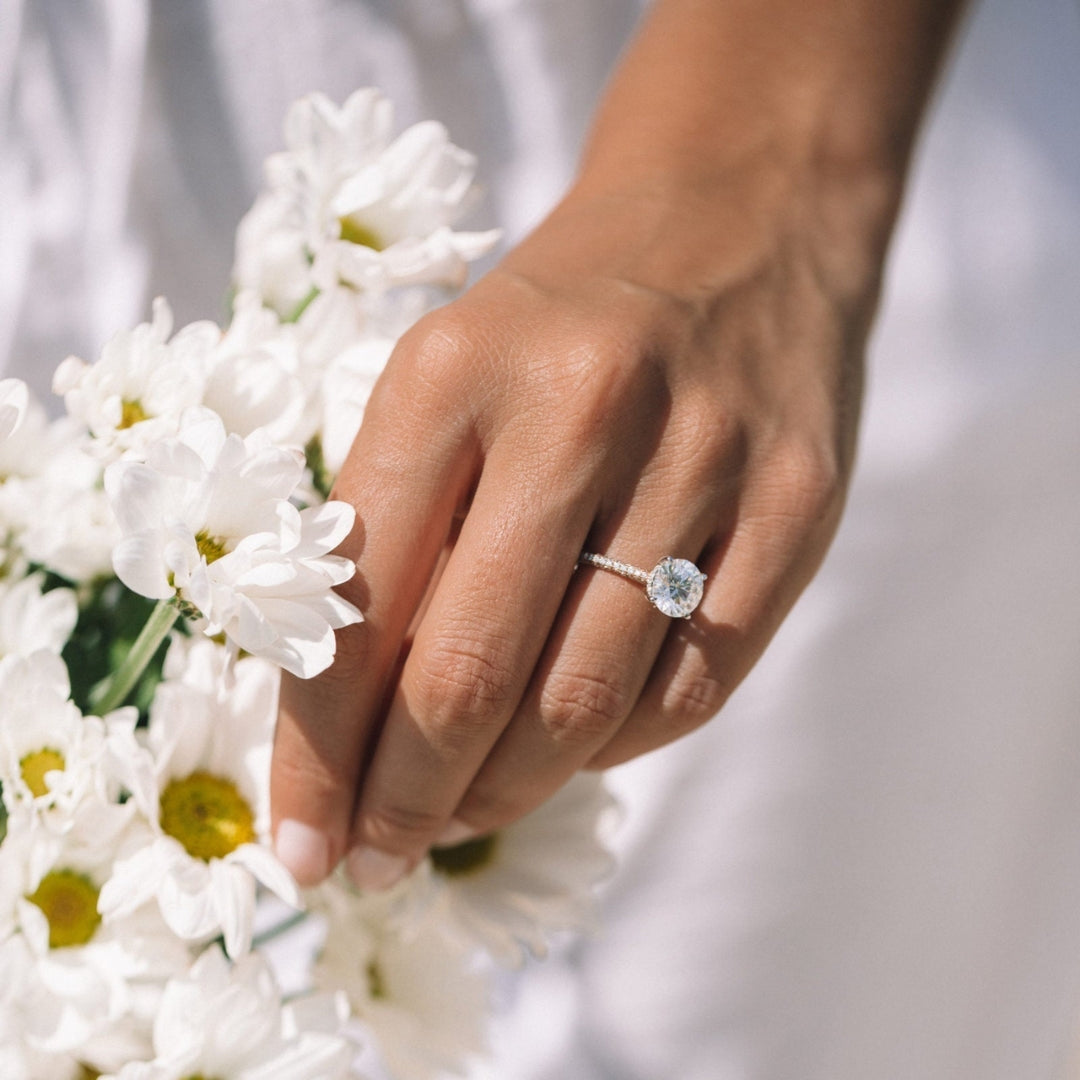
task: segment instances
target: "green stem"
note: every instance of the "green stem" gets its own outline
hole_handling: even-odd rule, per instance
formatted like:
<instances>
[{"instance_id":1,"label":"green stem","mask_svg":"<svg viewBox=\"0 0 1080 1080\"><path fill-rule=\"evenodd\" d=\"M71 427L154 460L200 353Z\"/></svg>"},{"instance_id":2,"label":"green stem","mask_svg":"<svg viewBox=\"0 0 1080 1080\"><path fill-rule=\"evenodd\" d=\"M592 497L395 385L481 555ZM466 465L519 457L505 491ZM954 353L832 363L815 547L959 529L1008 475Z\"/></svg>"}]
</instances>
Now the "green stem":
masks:
<instances>
[{"instance_id":1,"label":"green stem","mask_svg":"<svg viewBox=\"0 0 1080 1080\"><path fill-rule=\"evenodd\" d=\"M179 613L174 598L159 600L122 663L110 677L97 685L90 694L90 704L96 714L104 714L118 707L125 701L159 647L173 626Z\"/></svg>"},{"instance_id":2,"label":"green stem","mask_svg":"<svg viewBox=\"0 0 1080 1080\"><path fill-rule=\"evenodd\" d=\"M253 948L260 947L288 932L300 925L308 919L309 915L308 911L298 911L287 916L279 923L266 929L259 934L254 936L252 943Z\"/></svg>"}]
</instances>

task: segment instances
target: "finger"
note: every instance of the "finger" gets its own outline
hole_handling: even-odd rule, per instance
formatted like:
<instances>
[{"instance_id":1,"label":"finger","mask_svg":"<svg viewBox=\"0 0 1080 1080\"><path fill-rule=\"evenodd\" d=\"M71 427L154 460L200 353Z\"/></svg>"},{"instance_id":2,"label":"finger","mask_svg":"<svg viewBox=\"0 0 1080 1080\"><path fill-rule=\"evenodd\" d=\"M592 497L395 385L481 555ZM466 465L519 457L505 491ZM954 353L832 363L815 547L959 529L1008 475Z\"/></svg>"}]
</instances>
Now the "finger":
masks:
<instances>
[{"instance_id":1,"label":"finger","mask_svg":"<svg viewBox=\"0 0 1080 1080\"><path fill-rule=\"evenodd\" d=\"M306 883L314 884L324 873L324 864L328 861L326 836L323 829L292 819L286 819L280 824L284 826L284 845L287 851L291 845L293 860L292 868L295 875ZM407 631L394 665L387 675L386 684L391 686L396 684L409 651L416 626L423 617L446 562L449 551L448 547L441 553L426 591ZM359 724L351 724L345 730L346 734L353 733L361 737L366 729ZM355 783L351 773L342 773L341 783ZM299 684L294 688L303 698L306 686ZM335 760L328 751L320 760ZM278 828L278 844L282 845L282 828ZM314 846L314 861L309 851ZM454 538L452 533L450 541L451 546ZM298 843L294 838L299 832Z\"/></svg>"},{"instance_id":2,"label":"finger","mask_svg":"<svg viewBox=\"0 0 1080 1080\"><path fill-rule=\"evenodd\" d=\"M379 384L333 494L356 506L358 526L340 550L357 562L357 574L340 591L364 612L365 622L338 632L336 662L313 680L284 679L271 773L271 800L277 853L302 884L313 884L325 877L345 853L358 785L372 732L410 621L418 608L452 526L455 511L466 498L477 459L465 419L446 415L446 401L418 391L416 379L396 378L388 366L389 381Z\"/></svg>"},{"instance_id":3,"label":"finger","mask_svg":"<svg viewBox=\"0 0 1080 1080\"><path fill-rule=\"evenodd\" d=\"M595 514L596 496L587 480L575 485L573 471L559 470L558 486L546 476L522 487L519 454L510 448L488 460L458 539L414 639L364 781L348 859L349 871L360 888L385 888L423 856L447 820L517 705L544 645L580 545Z\"/></svg>"},{"instance_id":4,"label":"finger","mask_svg":"<svg viewBox=\"0 0 1080 1080\"><path fill-rule=\"evenodd\" d=\"M457 809L454 835L463 835L466 827L481 834L511 822L545 801L614 737L634 708L673 622L651 604L641 583L583 564L571 583L553 631L520 709L497 743ZM716 470L709 484L683 467L657 462L647 470L623 519L594 529L588 547L649 571L667 554L696 559L708 538L723 524L721 503L734 503ZM658 528L658 522L675 523L672 505L679 506L680 526Z\"/></svg>"},{"instance_id":5,"label":"finger","mask_svg":"<svg viewBox=\"0 0 1080 1080\"><path fill-rule=\"evenodd\" d=\"M608 743L590 758L590 768L612 767L682 736L712 718L756 662L781 622L819 566L838 523L844 496L836 473L813 456L792 455L793 467L771 469L771 475L784 477L750 483L738 509L739 521L727 542L718 536L702 556L701 568L709 575L701 604L689 621L676 620L634 710Z\"/></svg>"}]
</instances>

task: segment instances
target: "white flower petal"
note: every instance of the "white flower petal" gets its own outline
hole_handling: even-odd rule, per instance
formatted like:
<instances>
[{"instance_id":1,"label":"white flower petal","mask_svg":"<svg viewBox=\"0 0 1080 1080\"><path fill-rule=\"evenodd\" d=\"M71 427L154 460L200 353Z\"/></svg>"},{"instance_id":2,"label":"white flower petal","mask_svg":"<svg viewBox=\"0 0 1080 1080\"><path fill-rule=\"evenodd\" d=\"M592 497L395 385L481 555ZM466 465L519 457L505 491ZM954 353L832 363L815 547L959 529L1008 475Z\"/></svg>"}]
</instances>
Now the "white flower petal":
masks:
<instances>
[{"instance_id":1,"label":"white flower petal","mask_svg":"<svg viewBox=\"0 0 1080 1080\"><path fill-rule=\"evenodd\" d=\"M206 940L221 930L222 913L219 909L213 889L209 865L201 860L188 857L185 853L174 858L161 878L156 892L162 915L171 929L184 940L193 941ZM158 844L166 842L163 838Z\"/></svg>"},{"instance_id":2,"label":"white flower petal","mask_svg":"<svg viewBox=\"0 0 1080 1080\"><path fill-rule=\"evenodd\" d=\"M224 938L225 950L229 957L234 959L250 951L255 909L255 880L245 867L231 857L226 859L211 859L208 865L210 880L210 897L215 913L215 921L220 927Z\"/></svg>"},{"instance_id":3,"label":"white flower petal","mask_svg":"<svg viewBox=\"0 0 1080 1080\"><path fill-rule=\"evenodd\" d=\"M175 512L175 494L165 481L160 472L142 463L126 461L119 461L105 469L103 480L106 492L121 530L126 533L140 532L152 529L170 512Z\"/></svg>"},{"instance_id":4,"label":"white flower petal","mask_svg":"<svg viewBox=\"0 0 1080 1080\"><path fill-rule=\"evenodd\" d=\"M345 540L354 526L356 514L354 508L350 504L340 501L329 501L321 505L307 508L300 513L303 532L303 555L307 557L329 553Z\"/></svg>"},{"instance_id":5,"label":"white flower petal","mask_svg":"<svg viewBox=\"0 0 1080 1080\"><path fill-rule=\"evenodd\" d=\"M126 537L118 542L113 553L113 567L118 578L131 590L143 596L154 599L165 599L175 595L175 589L170 582L169 568L164 561L160 533L147 531Z\"/></svg>"},{"instance_id":6,"label":"white flower petal","mask_svg":"<svg viewBox=\"0 0 1080 1080\"><path fill-rule=\"evenodd\" d=\"M128 916L155 896L160 883L176 861L175 851L171 843L156 840L125 858L117 860L111 877L100 890L97 908L106 922Z\"/></svg>"},{"instance_id":7,"label":"white flower petal","mask_svg":"<svg viewBox=\"0 0 1080 1080\"><path fill-rule=\"evenodd\" d=\"M286 903L295 908L303 908L303 901L299 889L294 879L270 848L256 844L245 844L236 849L228 858L232 862L247 869L258 881Z\"/></svg>"}]
</instances>

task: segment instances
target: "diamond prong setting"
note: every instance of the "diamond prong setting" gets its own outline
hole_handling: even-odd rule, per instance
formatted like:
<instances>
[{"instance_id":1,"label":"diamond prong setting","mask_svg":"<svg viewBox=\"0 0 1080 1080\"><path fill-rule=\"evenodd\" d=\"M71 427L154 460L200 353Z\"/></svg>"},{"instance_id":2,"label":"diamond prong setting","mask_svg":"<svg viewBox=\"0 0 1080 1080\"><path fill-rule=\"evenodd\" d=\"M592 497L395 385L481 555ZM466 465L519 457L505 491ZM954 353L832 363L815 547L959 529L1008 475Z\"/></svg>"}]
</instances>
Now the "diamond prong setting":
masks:
<instances>
[{"instance_id":1,"label":"diamond prong setting","mask_svg":"<svg viewBox=\"0 0 1080 1080\"><path fill-rule=\"evenodd\" d=\"M701 601L706 576L689 560L666 556L650 571L597 554L582 551L579 562L612 572L644 586L648 600L657 610L669 617L688 619Z\"/></svg>"},{"instance_id":2,"label":"diamond prong setting","mask_svg":"<svg viewBox=\"0 0 1080 1080\"><path fill-rule=\"evenodd\" d=\"M667 556L649 574L645 592L652 605L668 617L688 619L701 602L706 576L691 561Z\"/></svg>"}]
</instances>

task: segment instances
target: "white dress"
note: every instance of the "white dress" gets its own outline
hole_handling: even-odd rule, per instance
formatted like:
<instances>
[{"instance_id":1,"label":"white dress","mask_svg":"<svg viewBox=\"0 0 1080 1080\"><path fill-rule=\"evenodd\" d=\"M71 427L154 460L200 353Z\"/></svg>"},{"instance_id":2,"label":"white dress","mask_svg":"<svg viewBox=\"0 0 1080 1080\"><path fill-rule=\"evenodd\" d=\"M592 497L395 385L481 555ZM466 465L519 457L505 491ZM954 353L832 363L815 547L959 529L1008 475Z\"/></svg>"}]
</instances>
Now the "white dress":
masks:
<instances>
[{"instance_id":1,"label":"white dress","mask_svg":"<svg viewBox=\"0 0 1080 1080\"><path fill-rule=\"evenodd\" d=\"M1080 11L1072 0L984 0L957 51L925 134L893 254L872 356L859 466L842 529L824 567L757 668L719 718L690 738L612 774L628 805L623 867L608 891L602 936L570 948L511 987L492 1078L525 1080L1065 1080L1073 1020L1080 1012L1080 143ZM398 103L401 123L431 115L446 121L456 142L478 152L490 197L477 222L501 221L513 239L541 215L569 178L589 108L639 12L635 0L379 0L361 3L97 0L5 0L0 7L0 357L42 387L67 351L90 357L111 331L145 316L150 294L168 294L182 320L219 312L227 283L232 227L254 193L260 157L277 146L280 118L289 99L316 87L339 99L359 84L380 84Z\"/></svg>"}]
</instances>

